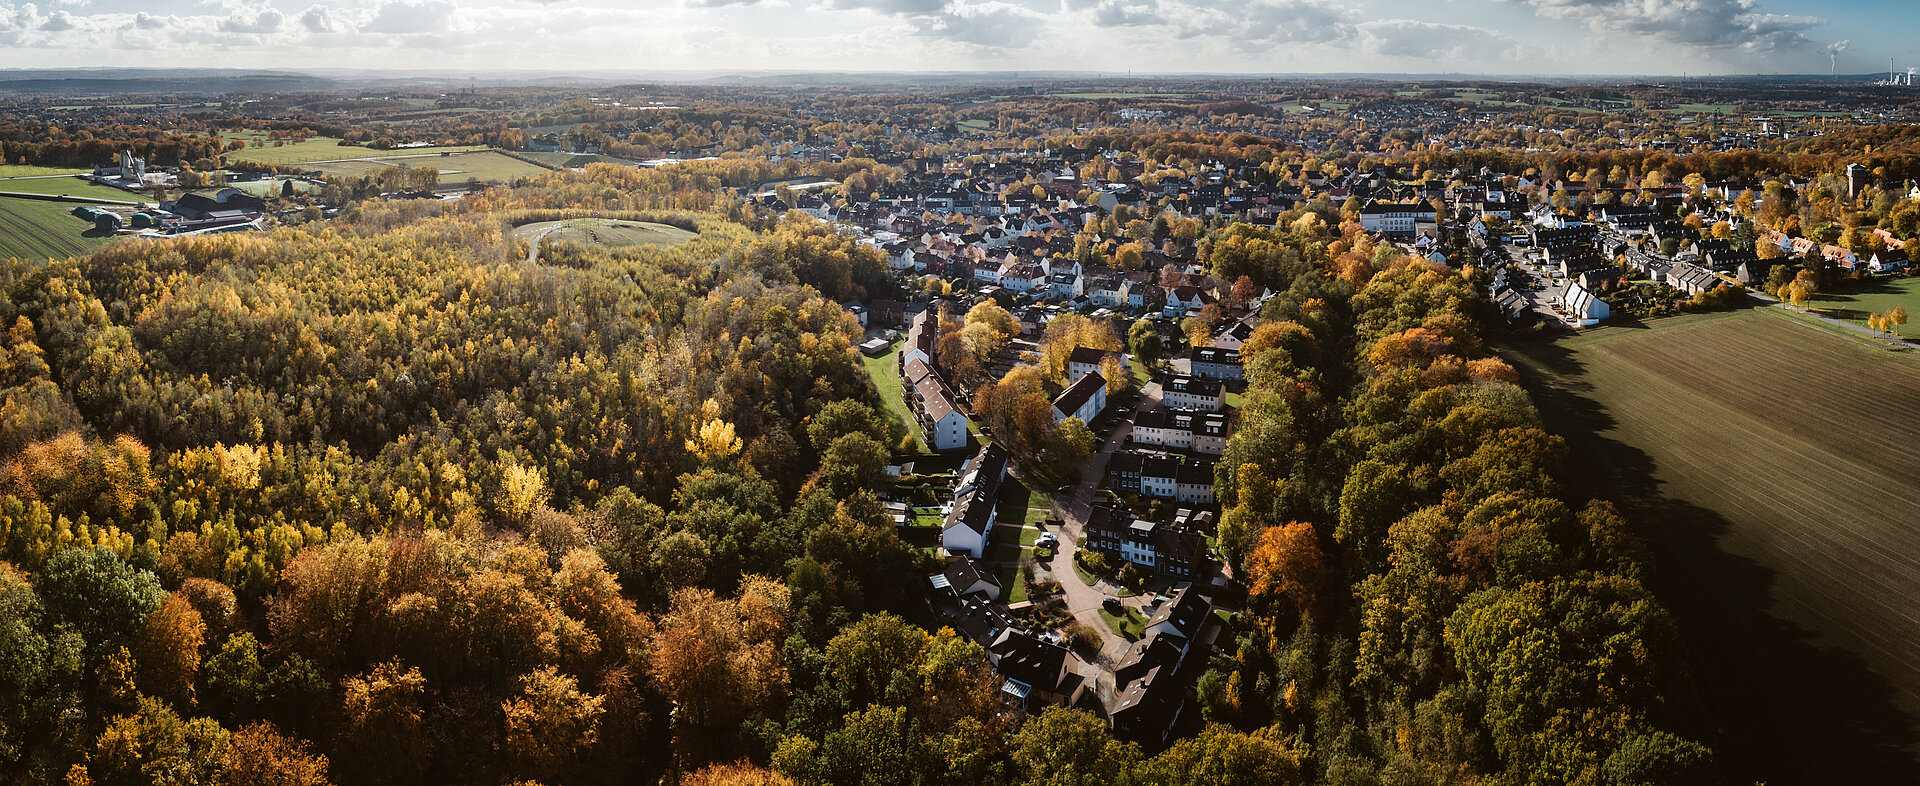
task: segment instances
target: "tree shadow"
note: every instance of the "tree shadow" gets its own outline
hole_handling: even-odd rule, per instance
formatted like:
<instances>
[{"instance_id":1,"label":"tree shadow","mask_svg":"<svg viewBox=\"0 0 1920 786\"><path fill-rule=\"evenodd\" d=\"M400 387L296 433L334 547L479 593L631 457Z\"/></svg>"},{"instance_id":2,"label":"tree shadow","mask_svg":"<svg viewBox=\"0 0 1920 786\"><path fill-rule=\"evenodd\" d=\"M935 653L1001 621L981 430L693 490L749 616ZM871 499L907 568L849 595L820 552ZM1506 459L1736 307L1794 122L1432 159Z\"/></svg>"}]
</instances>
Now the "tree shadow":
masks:
<instances>
[{"instance_id":1,"label":"tree shadow","mask_svg":"<svg viewBox=\"0 0 1920 786\"><path fill-rule=\"evenodd\" d=\"M1716 512L1664 495L1653 458L1639 448L1602 436L1616 421L1603 405L1585 395L1593 386L1576 378L1583 365L1563 346L1525 344L1514 346L1557 377L1525 372L1522 379L1552 430L1568 439L1573 457L1568 496L1614 500L1647 539L1655 558L1646 583L1677 619L1704 724L1697 737L1713 746L1727 783L1920 783L1920 726L1893 700L1897 690L1854 653L1821 642L1817 632L1771 613L1776 571L1758 561L1725 551L1719 542L1734 524Z\"/></svg>"}]
</instances>

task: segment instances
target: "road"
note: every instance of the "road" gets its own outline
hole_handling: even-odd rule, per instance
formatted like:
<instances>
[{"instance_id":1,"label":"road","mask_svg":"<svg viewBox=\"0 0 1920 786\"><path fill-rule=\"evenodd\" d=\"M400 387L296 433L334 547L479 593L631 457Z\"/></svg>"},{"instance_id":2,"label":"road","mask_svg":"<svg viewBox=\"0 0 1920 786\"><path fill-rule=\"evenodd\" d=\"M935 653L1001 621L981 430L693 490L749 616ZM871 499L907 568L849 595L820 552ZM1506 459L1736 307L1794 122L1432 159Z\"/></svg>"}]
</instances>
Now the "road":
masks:
<instances>
[{"instance_id":1,"label":"road","mask_svg":"<svg viewBox=\"0 0 1920 786\"><path fill-rule=\"evenodd\" d=\"M1101 651L1092 662L1099 670L1095 686L1104 705L1111 706L1115 693L1112 670L1131 645L1128 640L1112 632L1100 611L1105 600L1123 592L1102 581L1096 586L1083 581L1074 566L1073 559L1084 536L1085 523L1091 511L1098 485L1104 477L1107 463L1113 453L1125 446L1131 433L1133 420L1137 413L1161 407L1158 383L1150 383L1142 389L1140 401L1134 412L1118 424L1083 471L1081 479L1069 496L1055 496L1052 514L1064 523L1055 533L1061 542L1053 561L1052 576L1060 583L1067 608L1079 622L1100 633L1104 642ZM1149 595L1121 597L1121 603L1145 613Z\"/></svg>"},{"instance_id":2,"label":"road","mask_svg":"<svg viewBox=\"0 0 1920 786\"><path fill-rule=\"evenodd\" d=\"M546 235L558 229L562 228L563 224L542 229L532 234L529 238L529 251L527 260L530 265L538 262L539 249L541 241Z\"/></svg>"}]
</instances>

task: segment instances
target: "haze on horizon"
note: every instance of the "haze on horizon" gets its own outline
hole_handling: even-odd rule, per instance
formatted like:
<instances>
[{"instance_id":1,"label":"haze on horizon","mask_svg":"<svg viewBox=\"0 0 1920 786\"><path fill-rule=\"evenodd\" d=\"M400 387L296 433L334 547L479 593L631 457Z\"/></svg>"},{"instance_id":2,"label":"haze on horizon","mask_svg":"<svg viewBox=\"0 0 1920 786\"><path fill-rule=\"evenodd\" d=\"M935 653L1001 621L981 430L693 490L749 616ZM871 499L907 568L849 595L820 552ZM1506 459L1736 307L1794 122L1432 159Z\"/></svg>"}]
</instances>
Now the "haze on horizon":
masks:
<instances>
[{"instance_id":1,"label":"haze on horizon","mask_svg":"<svg viewBox=\"0 0 1920 786\"><path fill-rule=\"evenodd\" d=\"M1900 70L1920 64L1920 45L1886 20L1912 14L1899 0L1445 0L1423 4L1391 0L1258 0L1232 5L1214 0L666 0L633 4L596 0L48 0L39 3L0 0L0 68L120 66L558 70L1131 71L1142 73L1363 73L1620 74L1873 72L1892 56Z\"/></svg>"}]
</instances>

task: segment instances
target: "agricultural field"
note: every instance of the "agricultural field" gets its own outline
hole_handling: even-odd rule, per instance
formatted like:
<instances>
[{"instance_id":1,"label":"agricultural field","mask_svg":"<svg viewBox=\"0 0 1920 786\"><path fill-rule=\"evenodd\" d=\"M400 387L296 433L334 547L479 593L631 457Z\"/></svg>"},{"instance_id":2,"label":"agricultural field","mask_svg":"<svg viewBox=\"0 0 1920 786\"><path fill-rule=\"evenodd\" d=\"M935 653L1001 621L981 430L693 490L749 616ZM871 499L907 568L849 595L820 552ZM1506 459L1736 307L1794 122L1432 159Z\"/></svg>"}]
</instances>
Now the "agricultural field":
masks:
<instances>
[{"instance_id":1,"label":"agricultural field","mask_svg":"<svg viewBox=\"0 0 1920 786\"><path fill-rule=\"evenodd\" d=\"M91 172L91 169L81 168L53 167L44 166L26 165L0 164L0 178L37 177L68 175Z\"/></svg>"},{"instance_id":2,"label":"agricultural field","mask_svg":"<svg viewBox=\"0 0 1920 786\"><path fill-rule=\"evenodd\" d=\"M1896 305L1904 307L1912 320L1898 331L1901 337L1920 340L1920 309L1920 278L1879 278L1861 282L1844 282L1836 286L1835 291L1818 293L1809 305L1818 313L1864 325L1870 313L1890 311Z\"/></svg>"},{"instance_id":3,"label":"agricultural field","mask_svg":"<svg viewBox=\"0 0 1920 786\"><path fill-rule=\"evenodd\" d=\"M452 155L435 159L402 158L391 162L411 166L437 165L442 172L441 183L452 183L463 182L470 178L486 181L506 182L523 177L534 177L549 174L550 170L494 152L481 152Z\"/></svg>"},{"instance_id":4,"label":"agricultural field","mask_svg":"<svg viewBox=\"0 0 1920 786\"><path fill-rule=\"evenodd\" d=\"M1663 110L1671 113L1690 114L1733 114L1738 110L1730 104L1681 103Z\"/></svg>"},{"instance_id":5,"label":"agricultural field","mask_svg":"<svg viewBox=\"0 0 1920 786\"><path fill-rule=\"evenodd\" d=\"M559 152L528 152L519 154L529 158L556 166L572 168L583 167L590 163L609 163L632 166L634 162L606 155Z\"/></svg>"},{"instance_id":6,"label":"agricultural field","mask_svg":"<svg viewBox=\"0 0 1920 786\"><path fill-rule=\"evenodd\" d=\"M1177 99L1188 97L1186 93L1154 93L1132 92L1069 92L1050 94L1055 97L1092 100L1103 99L1132 99L1155 98Z\"/></svg>"},{"instance_id":7,"label":"agricultural field","mask_svg":"<svg viewBox=\"0 0 1920 786\"><path fill-rule=\"evenodd\" d=\"M565 241L616 248L637 245L675 245L697 237L697 233L661 224L597 218L583 218L527 224L513 229L513 237L524 238L541 235L544 240Z\"/></svg>"},{"instance_id":8,"label":"agricultural field","mask_svg":"<svg viewBox=\"0 0 1920 786\"><path fill-rule=\"evenodd\" d=\"M1727 782L1887 782L1911 778L1920 746L1911 718L1920 705L1920 627L1920 479L1910 469L1920 434L1920 356L1808 326L1757 308L1585 331L1573 338L1516 340L1504 349L1534 393L1551 428L1568 438L1573 465L1569 481L1577 495L1615 499L1648 539L1655 557L1650 584L1675 613L1704 699L1715 722Z\"/></svg>"},{"instance_id":9,"label":"agricultural field","mask_svg":"<svg viewBox=\"0 0 1920 786\"><path fill-rule=\"evenodd\" d=\"M226 133L223 138L248 140L249 147L225 154L228 161L248 161L272 164L291 164L348 159L385 157L485 150L485 146L459 146L416 148L393 150L377 150L361 146L341 146L336 138L316 136L300 142L290 142L276 147L261 134Z\"/></svg>"},{"instance_id":10,"label":"agricultural field","mask_svg":"<svg viewBox=\"0 0 1920 786\"><path fill-rule=\"evenodd\" d=\"M111 239L110 235L99 234L89 223L69 214L76 204L32 199L0 198L0 258L41 259L84 254Z\"/></svg>"},{"instance_id":11,"label":"agricultural field","mask_svg":"<svg viewBox=\"0 0 1920 786\"><path fill-rule=\"evenodd\" d=\"M139 194L70 177L42 178L36 176L9 180L0 180L0 193L6 192L78 197L128 202L152 201L152 194Z\"/></svg>"}]
</instances>

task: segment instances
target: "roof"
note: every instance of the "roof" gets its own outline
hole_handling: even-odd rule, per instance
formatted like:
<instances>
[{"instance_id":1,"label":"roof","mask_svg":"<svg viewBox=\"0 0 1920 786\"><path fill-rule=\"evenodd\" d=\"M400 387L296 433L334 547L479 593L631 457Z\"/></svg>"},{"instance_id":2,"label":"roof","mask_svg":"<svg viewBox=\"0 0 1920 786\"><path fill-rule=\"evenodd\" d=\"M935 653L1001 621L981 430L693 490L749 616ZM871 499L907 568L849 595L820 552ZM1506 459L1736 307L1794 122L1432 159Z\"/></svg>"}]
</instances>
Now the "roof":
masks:
<instances>
[{"instance_id":1,"label":"roof","mask_svg":"<svg viewBox=\"0 0 1920 786\"><path fill-rule=\"evenodd\" d=\"M1177 375L1167 380L1163 385L1163 389L1201 397L1219 397L1221 390L1221 383L1194 377L1189 375Z\"/></svg>"},{"instance_id":2,"label":"roof","mask_svg":"<svg viewBox=\"0 0 1920 786\"><path fill-rule=\"evenodd\" d=\"M1000 583L993 573L980 570L973 560L963 557L958 557L950 560L941 575L955 591L962 593L979 583L984 582L995 587L1001 587Z\"/></svg>"},{"instance_id":3,"label":"roof","mask_svg":"<svg viewBox=\"0 0 1920 786\"><path fill-rule=\"evenodd\" d=\"M1151 628L1164 624L1171 624L1171 632L1184 638L1191 639L1196 636L1211 610L1211 603L1189 587L1178 591L1158 609L1146 627Z\"/></svg>"},{"instance_id":4,"label":"roof","mask_svg":"<svg viewBox=\"0 0 1920 786\"><path fill-rule=\"evenodd\" d=\"M1214 347L1201 347L1193 350L1191 361L1201 363L1231 364L1236 365L1241 363L1241 353L1237 349Z\"/></svg>"},{"instance_id":5,"label":"roof","mask_svg":"<svg viewBox=\"0 0 1920 786\"><path fill-rule=\"evenodd\" d=\"M1005 628L986 649L997 659L996 668L1003 676L1052 691L1059 685L1069 652L1066 647L1050 643L1029 632L1014 628Z\"/></svg>"},{"instance_id":6,"label":"roof","mask_svg":"<svg viewBox=\"0 0 1920 786\"><path fill-rule=\"evenodd\" d=\"M1070 364L1084 364L1098 366L1103 364L1105 359L1110 356L1118 356L1122 354L1116 351L1105 350L1084 346L1077 346L1070 354L1068 360Z\"/></svg>"},{"instance_id":7,"label":"roof","mask_svg":"<svg viewBox=\"0 0 1920 786\"><path fill-rule=\"evenodd\" d=\"M1003 480L1008 459L1006 451L997 445L991 444L983 447L968 463L957 488L953 507L943 524L943 530L964 525L976 532L984 534L988 528L988 523L997 503L1000 485Z\"/></svg>"},{"instance_id":8,"label":"roof","mask_svg":"<svg viewBox=\"0 0 1920 786\"><path fill-rule=\"evenodd\" d=\"M1160 743L1164 741L1166 732L1173 723L1184 700L1185 689L1173 677L1171 668L1156 665L1140 677L1127 684L1112 713L1117 731L1137 742Z\"/></svg>"},{"instance_id":9,"label":"roof","mask_svg":"<svg viewBox=\"0 0 1920 786\"><path fill-rule=\"evenodd\" d=\"M1172 667L1180 660L1184 647L1172 637L1157 635L1148 636L1132 645L1114 669L1116 684L1126 686L1143 677L1157 667Z\"/></svg>"},{"instance_id":10,"label":"roof","mask_svg":"<svg viewBox=\"0 0 1920 786\"><path fill-rule=\"evenodd\" d=\"M1106 386L1106 380L1099 372L1093 371L1082 377L1064 390L1053 402L1054 409L1065 417L1072 417L1090 400Z\"/></svg>"}]
</instances>

